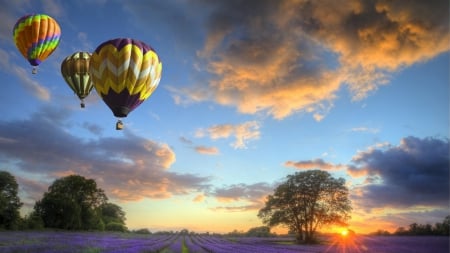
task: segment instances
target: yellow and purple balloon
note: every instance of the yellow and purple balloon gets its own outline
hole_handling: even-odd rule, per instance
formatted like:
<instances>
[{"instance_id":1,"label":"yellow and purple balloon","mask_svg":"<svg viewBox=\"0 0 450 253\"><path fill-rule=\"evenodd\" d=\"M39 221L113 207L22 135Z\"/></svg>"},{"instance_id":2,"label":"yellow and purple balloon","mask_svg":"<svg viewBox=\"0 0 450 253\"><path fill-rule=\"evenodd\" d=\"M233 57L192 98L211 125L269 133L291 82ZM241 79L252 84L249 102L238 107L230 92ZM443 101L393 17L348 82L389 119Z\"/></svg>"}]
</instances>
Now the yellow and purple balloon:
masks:
<instances>
[{"instance_id":1,"label":"yellow and purple balloon","mask_svg":"<svg viewBox=\"0 0 450 253\"><path fill-rule=\"evenodd\" d=\"M105 103L111 110L116 117L121 118L125 117L147 99L148 99L157 87L161 78L162 68L162 64L159 57L153 49L142 41L129 38L117 38L105 42L99 45L93 53L91 57L89 70L94 87ZM122 123L119 119L115 128L119 130L123 127Z\"/></svg>"}]
</instances>

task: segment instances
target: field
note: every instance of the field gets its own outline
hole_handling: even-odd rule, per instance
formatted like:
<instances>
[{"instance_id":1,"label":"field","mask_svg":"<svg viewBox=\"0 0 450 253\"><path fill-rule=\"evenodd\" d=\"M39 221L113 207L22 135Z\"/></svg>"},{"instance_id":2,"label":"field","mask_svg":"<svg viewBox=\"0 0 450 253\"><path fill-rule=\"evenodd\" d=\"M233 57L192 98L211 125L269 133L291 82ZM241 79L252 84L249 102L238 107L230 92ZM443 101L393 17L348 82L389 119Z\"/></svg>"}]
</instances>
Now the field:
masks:
<instances>
[{"instance_id":1,"label":"field","mask_svg":"<svg viewBox=\"0 0 450 253\"><path fill-rule=\"evenodd\" d=\"M234 238L211 235L184 234L142 235L131 233L106 233L84 232L68 232L37 231L33 232L0 232L0 253L101 253L105 252L112 253L149 253L153 252L164 253L273 253L292 253L296 252L315 253L359 253L363 252L374 253L449 253L449 237L424 236L420 237L406 236L389 236L385 237L365 236L344 237L336 236L321 237L323 243L316 245L297 245L292 243L292 238L282 237L264 238L244 237Z\"/></svg>"}]
</instances>

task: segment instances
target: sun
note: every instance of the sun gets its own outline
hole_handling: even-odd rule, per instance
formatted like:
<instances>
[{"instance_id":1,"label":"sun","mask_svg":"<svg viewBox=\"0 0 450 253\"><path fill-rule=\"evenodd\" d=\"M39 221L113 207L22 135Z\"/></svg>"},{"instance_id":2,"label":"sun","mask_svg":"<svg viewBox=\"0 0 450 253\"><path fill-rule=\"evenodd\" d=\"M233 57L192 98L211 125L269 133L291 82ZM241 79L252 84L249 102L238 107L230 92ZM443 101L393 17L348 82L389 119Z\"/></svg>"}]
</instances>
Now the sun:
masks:
<instances>
[{"instance_id":1,"label":"sun","mask_svg":"<svg viewBox=\"0 0 450 253\"><path fill-rule=\"evenodd\" d=\"M344 230L341 230L340 234L342 234L340 235L344 237L348 236L349 232L348 229L343 229Z\"/></svg>"}]
</instances>

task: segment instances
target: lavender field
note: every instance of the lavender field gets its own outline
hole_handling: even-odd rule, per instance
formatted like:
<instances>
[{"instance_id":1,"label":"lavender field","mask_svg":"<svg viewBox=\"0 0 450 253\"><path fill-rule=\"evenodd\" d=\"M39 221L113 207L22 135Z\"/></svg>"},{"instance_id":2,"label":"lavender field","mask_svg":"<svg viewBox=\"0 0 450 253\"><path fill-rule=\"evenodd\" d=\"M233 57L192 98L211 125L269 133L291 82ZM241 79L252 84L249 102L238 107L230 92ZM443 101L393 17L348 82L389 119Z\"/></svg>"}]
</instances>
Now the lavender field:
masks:
<instances>
[{"instance_id":1,"label":"lavender field","mask_svg":"<svg viewBox=\"0 0 450 253\"><path fill-rule=\"evenodd\" d=\"M337 236L322 237L323 242L318 245L297 245L292 243L292 239L284 237L262 238L243 237L233 238L219 236L170 234L164 235L142 235L131 233L106 233L84 232L56 232L47 231L43 232L0 232L0 253L25 253L29 252L50 253L149 253L153 252L170 253L250 253L256 252L261 253L292 253L296 252L315 253L358 253L362 252L379 253L449 253L449 237L425 236L390 236L386 237L364 236L358 236L345 238Z\"/></svg>"}]
</instances>

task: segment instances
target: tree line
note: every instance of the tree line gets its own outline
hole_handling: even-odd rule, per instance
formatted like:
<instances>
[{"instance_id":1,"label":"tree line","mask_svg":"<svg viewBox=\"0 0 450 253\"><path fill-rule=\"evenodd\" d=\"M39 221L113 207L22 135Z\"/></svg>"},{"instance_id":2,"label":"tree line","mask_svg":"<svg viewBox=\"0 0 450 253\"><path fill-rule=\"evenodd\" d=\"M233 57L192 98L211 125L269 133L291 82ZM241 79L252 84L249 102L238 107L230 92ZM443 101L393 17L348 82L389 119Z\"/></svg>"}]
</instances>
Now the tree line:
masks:
<instances>
[{"instance_id":1,"label":"tree line","mask_svg":"<svg viewBox=\"0 0 450 253\"><path fill-rule=\"evenodd\" d=\"M407 228L403 227L399 227L395 232L391 233L388 231L383 230L379 230L371 234L380 235L384 236L393 235L415 235L413 236L420 235L429 235L450 236L450 215L447 215L442 222L438 222L433 225L429 224L422 224L414 223L410 224Z\"/></svg>"},{"instance_id":2,"label":"tree line","mask_svg":"<svg viewBox=\"0 0 450 253\"><path fill-rule=\"evenodd\" d=\"M102 189L97 186L95 180L91 179L87 179L79 175L71 175L55 180L43 195L42 199L35 202L33 209L27 216L21 217L19 210L23 205L18 195L18 184L14 176L6 171L0 171L0 229L9 230L42 229L46 228L72 230L127 231L125 224L125 213L120 206L110 202L108 202L108 198Z\"/></svg>"}]
</instances>

